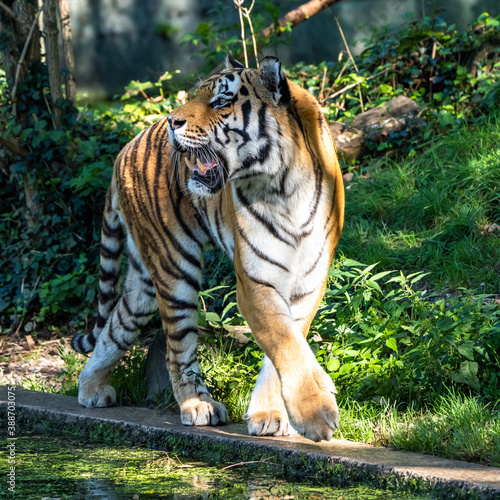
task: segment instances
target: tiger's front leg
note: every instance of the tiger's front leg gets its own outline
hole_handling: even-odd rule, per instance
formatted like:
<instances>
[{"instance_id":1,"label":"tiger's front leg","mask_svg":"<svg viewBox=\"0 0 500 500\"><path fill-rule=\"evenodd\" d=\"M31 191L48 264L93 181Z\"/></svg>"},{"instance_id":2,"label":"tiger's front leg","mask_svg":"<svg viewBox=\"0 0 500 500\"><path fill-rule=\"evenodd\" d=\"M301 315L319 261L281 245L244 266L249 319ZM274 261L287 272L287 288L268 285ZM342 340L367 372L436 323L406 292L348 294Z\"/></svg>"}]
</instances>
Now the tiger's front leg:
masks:
<instances>
[{"instance_id":1,"label":"tiger's front leg","mask_svg":"<svg viewBox=\"0 0 500 500\"><path fill-rule=\"evenodd\" d=\"M270 283L241 279L245 274L242 268L237 265L238 287L238 303L241 311L249 324L255 338L277 372L281 387L281 394L289 421L299 433L314 441L329 440L338 426L338 410L335 398L336 389L333 382L320 366L305 339L304 331L308 329L315 307L311 308L305 318L294 318L293 308ZM250 434L285 434L282 430L282 412L276 413L274 406L279 405L276 383L272 379L258 374L262 381L262 387L256 386L246 415ZM316 295L321 296L323 291L321 286Z\"/></svg>"},{"instance_id":2,"label":"tiger's front leg","mask_svg":"<svg viewBox=\"0 0 500 500\"><path fill-rule=\"evenodd\" d=\"M167 341L167 364L175 398L180 407L182 424L201 426L225 423L228 419L228 414L224 405L212 399L202 379L199 363L196 356L197 338L197 308L198 292L184 283L173 290L166 289L160 285L157 294L161 318Z\"/></svg>"}]
</instances>

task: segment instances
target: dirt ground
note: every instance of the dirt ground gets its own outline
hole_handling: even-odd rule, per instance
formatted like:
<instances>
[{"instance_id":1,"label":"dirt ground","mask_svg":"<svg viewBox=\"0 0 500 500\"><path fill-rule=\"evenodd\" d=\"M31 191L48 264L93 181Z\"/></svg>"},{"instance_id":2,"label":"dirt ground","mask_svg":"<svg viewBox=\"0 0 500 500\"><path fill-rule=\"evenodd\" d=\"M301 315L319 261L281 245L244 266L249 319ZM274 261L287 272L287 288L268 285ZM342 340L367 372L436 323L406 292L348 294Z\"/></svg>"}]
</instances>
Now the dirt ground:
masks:
<instances>
[{"instance_id":1,"label":"dirt ground","mask_svg":"<svg viewBox=\"0 0 500 500\"><path fill-rule=\"evenodd\" d=\"M56 387L60 386L61 382L58 378L64 366L64 362L60 354L60 350L70 349L70 336L53 339L54 334L48 331L46 335L38 333L35 337L30 334L14 333L0 337L0 385L9 385L14 384L19 385L21 381L30 378L45 382Z\"/></svg>"}]
</instances>

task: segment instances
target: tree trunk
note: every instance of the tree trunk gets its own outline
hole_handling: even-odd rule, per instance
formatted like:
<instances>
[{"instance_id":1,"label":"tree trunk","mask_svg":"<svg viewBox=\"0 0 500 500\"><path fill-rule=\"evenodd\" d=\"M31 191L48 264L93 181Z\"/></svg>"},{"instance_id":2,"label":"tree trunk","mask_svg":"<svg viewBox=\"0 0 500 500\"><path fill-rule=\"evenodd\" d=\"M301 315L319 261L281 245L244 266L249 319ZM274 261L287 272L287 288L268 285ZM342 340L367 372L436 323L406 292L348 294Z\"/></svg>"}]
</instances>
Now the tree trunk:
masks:
<instances>
[{"instance_id":1,"label":"tree trunk","mask_svg":"<svg viewBox=\"0 0 500 500\"><path fill-rule=\"evenodd\" d=\"M66 94L66 98L75 104L76 93L74 67L74 59L72 39L72 34L70 18L70 12L68 2L68 0L58 0L61 21L62 43L67 74L65 78Z\"/></svg>"},{"instance_id":2,"label":"tree trunk","mask_svg":"<svg viewBox=\"0 0 500 500\"><path fill-rule=\"evenodd\" d=\"M4 69L6 73L8 86L11 93L12 109L12 114L17 123L22 124L25 118L24 114L16 113L16 90L22 83L30 67L41 59L40 46L40 35L36 24L38 17L37 9L25 0L14 0L9 7L2 2L1 9L3 10L1 30L3 36L7 37L8 41L2 50L2 60ZM38 221L41 211L37 183L31 181L29 173L32 169L27 165L28 173L19 175L24 190L26 207L26 216L28 227L33 227ZM17 138L7 134L4 138L5 123L0 123L0 145L8 150L13 154L25 158L29 153L21 144Z\"/></svg>"},{"instance_id":3,"label":"tree trunk","mask_svg":"<svg viewBox=\"0 0 500 500\"><path fill-rule=\"evenodd\" d=\"M49 82L53 106L53 112L56 125L60 124L60 111L57 103L58 99L63 98L61 83L60 67L58 41L58 35L56 11L56 0L45 0L44 5L44 26L46 50L47 67L49 74Z\"/></svg>"}]
</instances>

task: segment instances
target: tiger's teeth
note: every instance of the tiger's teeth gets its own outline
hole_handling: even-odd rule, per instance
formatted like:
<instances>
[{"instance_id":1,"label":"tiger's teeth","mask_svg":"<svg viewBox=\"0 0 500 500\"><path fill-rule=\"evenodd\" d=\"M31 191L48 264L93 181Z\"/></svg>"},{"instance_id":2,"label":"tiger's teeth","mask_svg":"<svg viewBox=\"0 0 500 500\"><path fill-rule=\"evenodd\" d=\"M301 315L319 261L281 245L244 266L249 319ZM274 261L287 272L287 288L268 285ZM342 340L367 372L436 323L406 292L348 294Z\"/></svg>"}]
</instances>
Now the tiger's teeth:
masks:
<instances>
[{"instance_id":1,"label":"tiger's teeth","mask_svg":"<svg viewBox=\"0 0 500 500\"><path fill-rule=\"evenodd\" d=\"M194 169L195 165L191 160L186 157L185 158L185 162L188 168L190 168L192 170Z\"/></svg>"},{"instance_id":2,"label":"tiger's teeth","mask_svg":"<svg viewBox=\"0 0 500 500\"><path fill-rule=\"evenodd\" d=\"M198 167L201 173L204 174L207 169L208 168L204 166L199 159L200 158L196 158L196 164Z\"/></svg>"}]
</instances>

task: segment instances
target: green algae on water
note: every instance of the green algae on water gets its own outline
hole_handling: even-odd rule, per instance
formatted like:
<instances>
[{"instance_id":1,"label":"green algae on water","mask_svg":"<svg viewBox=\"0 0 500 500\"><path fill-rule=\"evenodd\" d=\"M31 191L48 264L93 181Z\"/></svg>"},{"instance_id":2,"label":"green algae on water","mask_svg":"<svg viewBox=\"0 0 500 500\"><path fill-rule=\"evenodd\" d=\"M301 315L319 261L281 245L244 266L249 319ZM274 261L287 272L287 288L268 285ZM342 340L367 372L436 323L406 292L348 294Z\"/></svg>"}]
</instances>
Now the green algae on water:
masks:
<instances>
[{"instance_id":1,"label":"green algae on water","mask_svg":"<svg viewBox=\"0 0 500 500\"><path fill-rule=\"evenodd\" d=\"M248 500L252 499L343 500L422 499L427 497L388 491L365 486L339 488L318 484L306 478L301 482L288 480L284 477L282 465L268 460L234 466L234 464L210 464L172 455L166 452L139 447L107 446L72 437L44 435L34 433L21 436L16 440L16 486L14 494L6 489L7 473L3 456L0 468L1 498L24 499L135 499L215 499ZM1 453L5 456L5 445Z\"/></svg>"}]
</instances>

